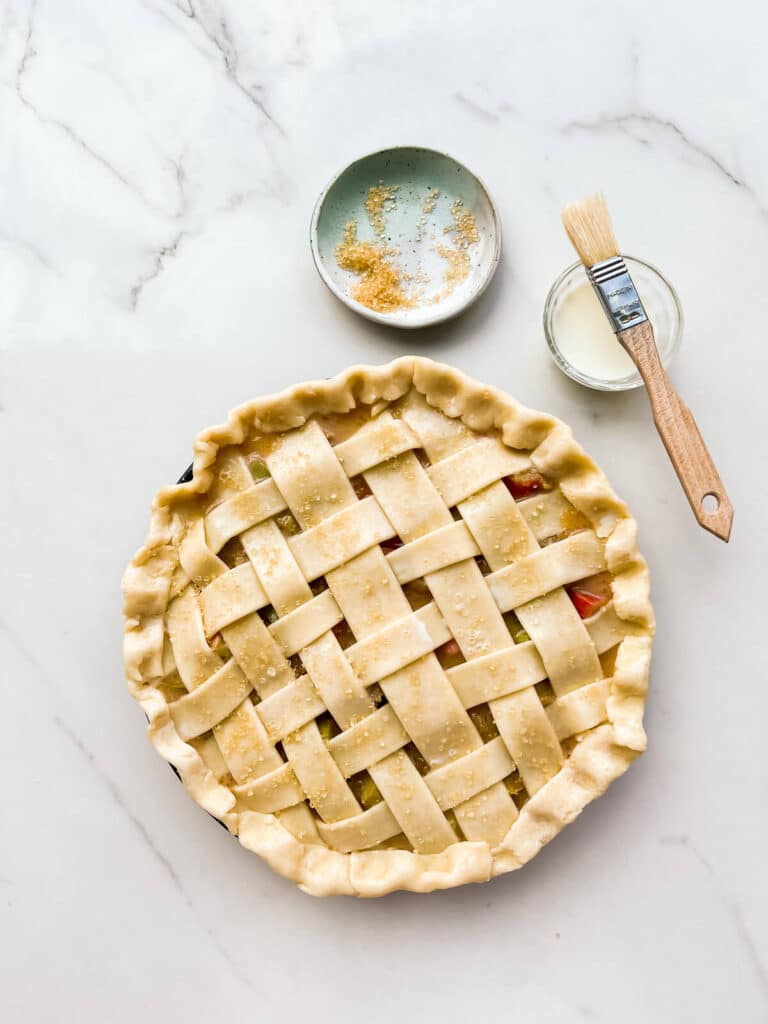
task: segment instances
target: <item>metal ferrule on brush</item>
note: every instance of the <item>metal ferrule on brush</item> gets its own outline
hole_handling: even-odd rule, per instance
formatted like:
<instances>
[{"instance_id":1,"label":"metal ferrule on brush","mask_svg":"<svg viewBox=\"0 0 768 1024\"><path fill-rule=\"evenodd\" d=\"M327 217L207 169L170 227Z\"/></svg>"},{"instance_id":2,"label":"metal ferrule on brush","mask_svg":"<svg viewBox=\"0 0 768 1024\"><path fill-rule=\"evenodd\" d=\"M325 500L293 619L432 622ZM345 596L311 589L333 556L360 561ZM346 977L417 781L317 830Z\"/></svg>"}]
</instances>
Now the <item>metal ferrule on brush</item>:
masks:
<instances>
[{"instance_id":1,"label":"metal ferrule on brush","mask_svg":"<svg viewBox=\"0 0 768 1024\"><path fill-rule=\"evenodd\" d=\"M647 316L622 256L616 256L600 262L587 269L588 278L594 287L615 333L640 324L647 320Z\"/></svg>"}]
</instances>

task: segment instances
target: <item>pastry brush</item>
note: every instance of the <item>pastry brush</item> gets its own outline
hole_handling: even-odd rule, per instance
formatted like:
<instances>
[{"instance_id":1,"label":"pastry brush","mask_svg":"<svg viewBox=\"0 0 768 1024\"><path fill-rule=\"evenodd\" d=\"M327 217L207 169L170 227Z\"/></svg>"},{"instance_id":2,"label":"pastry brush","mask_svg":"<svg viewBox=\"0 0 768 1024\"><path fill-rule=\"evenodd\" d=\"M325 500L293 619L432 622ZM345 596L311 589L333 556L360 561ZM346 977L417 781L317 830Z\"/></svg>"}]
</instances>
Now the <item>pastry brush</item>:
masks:
<instances>
[{"instance_id":1,"label":"pastry brush","mask_svg":"<svg viewBox=\"0 0 768 1024\"><path fill-rule=\"evenodd\" d=\"M606 201L602 195L596 195L565 207L562 217L566 231L587 273L618 340L635 364L645 384L652 408L654 422L697 520L700 525L724 541L729 540L733 517L732 505L691 412L673 387L659 357L653 330L623 258L619 253Z\"/></svg>"}]
</instances>

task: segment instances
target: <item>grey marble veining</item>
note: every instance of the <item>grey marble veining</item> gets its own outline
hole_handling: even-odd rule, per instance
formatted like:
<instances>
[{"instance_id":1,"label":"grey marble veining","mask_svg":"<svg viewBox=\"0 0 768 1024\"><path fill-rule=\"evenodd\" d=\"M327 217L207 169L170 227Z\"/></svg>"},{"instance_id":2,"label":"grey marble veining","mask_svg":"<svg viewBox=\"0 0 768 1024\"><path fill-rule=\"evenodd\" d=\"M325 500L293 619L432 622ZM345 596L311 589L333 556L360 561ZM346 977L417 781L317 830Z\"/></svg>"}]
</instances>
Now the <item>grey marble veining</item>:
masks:
<instances>
[{"instance_id":1,"label":"grey marble veining","mask_svg":"<svg viewBox=\"0 0 768 1024\"><path fill-rule=\"evenodd\" d=\"M768 1018L766 842L765 525L766 345L763 312L768 246L767 82L763 54L768 8L746 0L712 12L701 4L621 1L607 12L585 4L552 5L260 2L229 0L8 0L0 5L0 505L4 813L0 860L0 1016L4 1021L262 1019L440 1020L759 1022ZM275 876L192 803L145 741L141 716L122 686L119 575L145 533L151 495L186 467L194 433L246 398L362 361L382 362L411 350L450 362L566 419L634 509L651 571L659 628L648 712L649 753L524 871L480 888L367 902L311 900ZM423 143L450 151L481 175L498 201L505 236L504 262L484 299L459 321L405 337L354 317L326 292L312 268L307 236L311 206L328 178L355 155L396 142ZM552 279L573 258L558 219L562 204L599 187L607 192L623 247L662 266L681 293L687 330L672 373L710 444L737 510L728 548L697 530L639 395L594 395L563 379L549 360L540 327L543 301Z\"/></svg>"}]
</instances>

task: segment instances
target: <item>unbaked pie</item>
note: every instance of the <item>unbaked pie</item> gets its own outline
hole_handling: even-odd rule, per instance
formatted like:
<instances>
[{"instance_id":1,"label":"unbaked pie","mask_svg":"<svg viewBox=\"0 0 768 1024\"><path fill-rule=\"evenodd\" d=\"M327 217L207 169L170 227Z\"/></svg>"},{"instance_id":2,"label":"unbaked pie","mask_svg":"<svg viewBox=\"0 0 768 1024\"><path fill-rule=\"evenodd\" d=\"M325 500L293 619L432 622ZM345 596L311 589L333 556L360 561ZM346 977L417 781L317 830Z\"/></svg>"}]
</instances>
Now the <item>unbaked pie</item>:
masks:
<instances>
[{"instance_id":1,"label":"unbaked pie","mask_svg":"<svg viewBox=\"0 0 768 1024\"><path fill-rule=\"evenodd\" d=\"M196 440L193 478L156 495L148 539L125 572L125 656L129 688L148 716L150 742L176 769L192 797L277 870L310 893L378 896L399 888L422 892L486 879L522 866L630 765L647 744L642 724L653 628L646 566L636 549L636 523L565 425L445 366L408 357L381 367L362 367L239 407L224 425L204 431Z\"/></svg>"}]
</instances>

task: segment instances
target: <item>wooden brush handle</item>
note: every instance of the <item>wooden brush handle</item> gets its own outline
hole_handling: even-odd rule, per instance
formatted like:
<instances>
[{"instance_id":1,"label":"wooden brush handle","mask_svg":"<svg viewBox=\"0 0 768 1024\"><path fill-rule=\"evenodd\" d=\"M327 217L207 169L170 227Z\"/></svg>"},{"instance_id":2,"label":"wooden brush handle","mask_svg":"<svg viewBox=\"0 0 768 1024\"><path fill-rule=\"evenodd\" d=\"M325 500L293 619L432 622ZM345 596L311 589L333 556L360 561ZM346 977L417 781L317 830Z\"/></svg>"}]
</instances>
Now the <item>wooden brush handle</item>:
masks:
<instances>
[{"instance_id":1,"label":"wooden brush handle","mask_svg":"<svg viewBox=\"0 0 768 1024\"><path fill-rule=\"evenodd\" d=\"M692 414L673 387L659 357L651 324L647 321L618 333L617 337L636 365L645 383L652 407L655 424L699 524L725 542L729 539L733 517L732 505ZM705 508L703 502L706 495L714 495L718 506L710 512Z\"/></svg>"}]
</instances>

